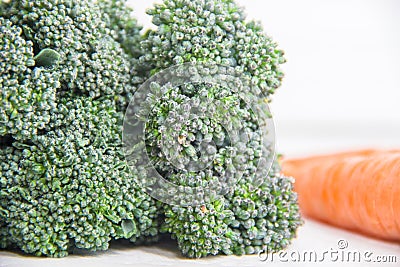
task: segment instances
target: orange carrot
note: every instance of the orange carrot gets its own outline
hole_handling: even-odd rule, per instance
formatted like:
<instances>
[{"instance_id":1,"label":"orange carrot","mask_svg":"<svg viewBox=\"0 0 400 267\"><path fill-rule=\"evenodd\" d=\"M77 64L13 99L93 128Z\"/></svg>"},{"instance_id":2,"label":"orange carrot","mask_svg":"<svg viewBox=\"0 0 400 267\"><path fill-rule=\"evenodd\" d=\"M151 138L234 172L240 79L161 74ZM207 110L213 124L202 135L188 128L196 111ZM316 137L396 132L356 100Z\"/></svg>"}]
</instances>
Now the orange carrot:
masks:
<instances>
[{"instance_id":1,"label":"orange carrot","mask_svg":"<svg viewBox=\"0 0 400 267\"><path fill-rule=\"evenodd\" d=\"M295 159L283 159L282 164L282 171L285 175L292 176L296 179L295 184L295 190L298 194L300 209L304 215L338 226L379 238L396 241L400 241L400 151L363 150Z\"/></svg>"}]
</instances>

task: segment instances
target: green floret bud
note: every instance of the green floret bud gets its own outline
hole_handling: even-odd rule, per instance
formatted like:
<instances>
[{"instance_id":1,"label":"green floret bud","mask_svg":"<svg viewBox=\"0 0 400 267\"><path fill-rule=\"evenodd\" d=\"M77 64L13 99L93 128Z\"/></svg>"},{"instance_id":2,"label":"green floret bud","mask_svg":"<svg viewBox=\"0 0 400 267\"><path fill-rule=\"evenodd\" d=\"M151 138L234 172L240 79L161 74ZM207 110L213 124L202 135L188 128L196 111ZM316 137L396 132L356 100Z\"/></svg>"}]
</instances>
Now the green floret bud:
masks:
<instances>
[{"instance_id":1,"label":"green floret bud","mask_svg":"<svg viewBox=\"0 0 400 267\"><path fill-rule=\"evenodd\" d=\"M148 11L156 28L140 35L141 28L124 0L20 0L0 1L0 248L16 247L27 253L39 256L65 257L77 248L91 251L106 250L113 239L126 239L136 244L157 241L160 232L169 234L175 239L182 254L191 258L222 254L253 254L266 248L270 251L283 249L289 244L301 222L292 180L281 175L274 154L273 144L263 139L271 116L261 103L268 102L283 78L279 65L285 62L283 53L257 23L246 20L243 10L232 0L165 0ZM133 129L143 123L144 143L124 132L126 124ZM147 83L160 71L180 63L191 63L175 69L158 80ZM240 76L240 80L213 83L213 78ZM200 82L188 83L187 78L208 77ZM160 185L155 172L163 177L168 185ZM127 148L122 132L128 141L135 141ZM158 185L150 194L147 185ZM204 63L204 67L196 70L195 63ZM148 90L140 91L142 85L149 85ZM130 110L131 100L139 101ZM131 114L137 120L130 125ZM149 162L143 161L143 154L149 157Z\"/></svg>"},{"instance_id":2,"label":"green floret bud","mask_svg":"<svg viewBox=\"0 0 400 267\"><path fill-rule=\"evenodd\" d=\"M140 28L134 19L130 17L129 9L122 11L123 1L101 1L101 5L93 1L69 1L40 0L36 1L13 1L4 5L2 15L21 27L25 36L33 46L35 55L47 49L54 51L52 58L57 54L57 63L59 67L61 87L60 91L69 91L73 90L96 98L102 95L111 95L119 98L123 95L134 91L129 73L132 67L132 57L139 53L137 48L127 49L128 45L138 45ZM125 27L117 23L120 17L127 23ZM37 62L41 65L43 60Z\"/></svg>"},{"instance_id":3,"label":"green floret bud","mask_svg":"<svg viewBox=\"0 0 400 267\"><path fill-rule=\"evenodd\" d=\"M191 207L183 207L166 205L164 208L165 220L160 230L172 234L172 237L177 240L181 252L186 256L193 258L198 258L210 255L215 255L222 253L229 255L233 253L232 247L238 235L229 228L229 224L233 219L233 212L228 208L228 204L223 198L201 206Z\"/></svg>"},{"instance_id":4,"label":"green floret bud","mask_svg":"<svg viewBox=\"0 0 400 267\"><path fill-rule=\"evenodd\" d=\"M252 188L250 184L245 179L238 184L227 196L231 201L231 209L235 215L235 221L231 226L233 230L240 235L233 249L235 254L250 254L257 253L262 249L270 251L278 251L287 247L292 239L296 236L296 230L302 223L297 202L297 195L293 191L293 179L280 175L276 161L267 178L256 188Z\"/></svg>"},{"instance_id":5,"label":"green floret bud","mask_svg":"<svg viewBox=\"0 0 400 267\"><path fill-rule=\"evenodd\" d=\"M3 89L0 96L0 101L3 105L0 109L0 117L1 121L0 128L0 135L11 135L18 140L24 140L32 137L37 134L38 130L44 129L50 120L50 116L56 107L56 91L60 86L58 72L54 72L39 68L36 68L32 71L27 71L24 77L25 79L22 84L18 84L18 78L5 77L1 85Z\"/></svg>"},{"instance_id":6,"label":"green floret bud","mask_svg":"<svg viewBox=\"0 0 400 267\"><path fill-rule=\"evenodd\" d=\"M142 27L138 25L137 21L132 15L133 10L127 6L125 0L102 0L97 2L104 13L103 19L105 20L107 26L110 30L110 34L115 40L119 42L125 51L131 56L135 58L143 53L140 47L141 34L140 33Z\"/></svg>"},{"instance_id":7,"label":"green floret bud","mask_svg":"<svg viewBox=\"0 0 400 267\"><path fill-rule=\"evenodd\" d=\"M194 84L186 83L180 86L170 87L175 82L169 79L165 86L156 83L150 84L148 96L141 106L147 116L141 118L146 124L146 149L157 171L167 180L179 186L175 188L162 187L159 194L160 198L167 196L174 201L163 206L165 219L161 228L176 239L182 253L189 257L200 257L219 254L253 254L266 247L271 250L279 250L285 248L296 234L296 230L301 223L296 196L292 188L292 180L280 175L271 144L263 143L263 131L270 114L256 114L244 99L255 105L260 101L268 100L279 86L283 76L279 65L285 62L282 52L257 23L245 21L245 13L232 1L210 1L166 0L147 11L157 28L147 32L142 44L145 53L139 58L139 68L146 69L153 74L177 64L188 63L216 64L230 67L246 81L252 90L230 84L226 87L206 83ZM195 197L201 199L203 192L220 184L227 177L235 181L222 189L223 196L216 198L214 194L202 204L186 207L178 206L188 204ZM228 217L227 221L217 221L221 211ZM180 71L191 73L190 65L182 65L189 69ZM215 202L222 203L222 210L215 207ZM238 132L237 136L232 135L232 128ZM242 137L239 142L234 142L238 135ZM183 192L187 197L182 200ZM193 106L197 111L192 113ZM273 169L269 171L272 163Z\"/></svg>"},{"instance_id":8,"label":"green floret bud","mask_svg":"<svg viewBox=\"0 0 400 267\"><path fill-rule=\"evenodd\" d=\"M269 98L280 85L283 75L279 65L284 63L283 51L277 48L277 44L263 32L262 26L253 21L247 22L243 10L237 6L234 1L210 0L199 1L183 0L166 0L146 12L152 16L153 24L157 26L157 30L149 30L146 35L146 40L142 42L145 54L140 59L141 63L154 71L166 68L172 65L190 62L203 62L210 61L220 64L237 68L251 77L253 83L258 85L265 96Z\"/></svg>"},{"instance_id":9,"label":"green floret bud","mask_svg":"<svg viewBox=\"0 0 400 267\"><path fill-rule=\"evenodd\" d=\"M261 126L267 123L268 116L260 117L254 111L243 99L243 95L251 99L257 99L248 86L242 86L239 91L242 95L237 94L235 89L207 83L185 84L172 86L177 78L171 78L167 84L162 86L156 82L150 83L147 98L139 106L139 116L146 124L146 145L147 153L158 172L167 180L179 186L177 188L163 187L155 189L158 199L171 201L163 206L165 219L162 225L162 231L169 233L175 238L182 253L189 257L200 257L219 254L254 254L267 245L268 249L279 250L285 248L294 236L301 222L298 209L296 196L293 192L290 179L279 175L275 165L270 173L269 165L274 159L271 144L264 145ZM217 199L218 189L214 195L206 196L204 193L220 185L222 180L229 183L220 189L224 194ZM205 199L205 203L186 207L195 197L199 199ZM216 215L227 219L216 221L213 211L220 211L222 206L222 213ZM215 228L208 225L210 221L221 228ZM172 72L181 73L178 68ZM210 214L201 211L212 210Z\"/></svg>"},{"instance_id":10,"label":"green floret bud","mask_svg":"<svg viewBox=\"0 0 400 267\"><path fill-rule=\"evenodd\" d=\"M170 88L163 91L161 98L155 101L149 98L145 105L153 108L149 115L145 118L147 131L146 142L149 155L153 160L158 162L157 167L161 173L173 168L173 163L178 168L188 171L205 168L210 161L214 160L214 167L221 166L223 170L231 163L239 160L235 157L237 149L231 142L231 132L236 129L242 133L253 132L252 128L256 122L255 116L245 103L238 95L223 87L210 84L185 84L178 87ZM161 94L159 90L165 90L160 88L153 90L153 94ZM244 148L251 140L241 140ZM236 164L244 169L247 167ZM193 187L197 184L187 184ZM205 180L203 176L199 182ZM216 174L219 168L214 170Z\"/></svg>"},{"instance_id":11,"label":"green floret bud","mask_svg":"<svg viewBox=\"0 0 400 267\"><path fill-rule=\"evenodd\" d=\"M2 89L0 95L0 136L12 135L14 139L23 140L30 138L37 134L38 130L44 129L49 122L51 113L55 110L56 104L56 91L60 88L59 73L51 69L35 67L39 59L44 57L35 57L33 53L33 45L31 41L26 41L23 37L23 30L18 26L12 24L10 20L4 18L0 18L0 53L2 57L0 64L0 86Z\"/></svg>"},{"instance_id":12,"label":"green floret bud","mask_svg":"<svg viewBox=\"0 0 400 267\"><path fill-rule=\"evenodd\" d=\"M19 26L14 25L10 20L0 17L0 35L1 55L2 59L0 63L0 75L6 75L10 73L20 73L24 72L28 68L34 66L35 64L33 52L33 44L31 41L27 41L22 37L23 31Z\"/></svg>"},{"instance_id":13,"label":"green floret bud","mask_svg":"<svg viewBox=\"0 0 400 267\"><path fill-rule=\"evenodd\" d=\"M111 239L126 238L134 239L143 235L153 236L157 234L153 220L157 221L158 213L154 201L138 187L128 169L120 152L122 119L121 113L116 111L115 104L107 99L93 101L89 98L72 98L65 97L59 103L57 116L53 117L50 126L58 129L33 138L30 145L16 142L12 146L1 150L2 187L1 185L2 209L7 216L2 216L0 221L5 222L9 236L7 241L18 246L27 253L57 257L66 256L73 247L91 250L106 250ZM11 156L12 161L5 159Z\"/></svg>"},{"instance_id":14,"label":"green floret bud","mask_svg":"<svg viewBox=\"0 0 400 267\"><path fill-rule=\"evenodd\" d=\"M64 257L75 248L91 250L106 250L110 240L124 238L134 242L157 239L159 213L156 202L147 195L135 182L137 174L128 170L121 149L121 140L123 112L141 78L130 72L134 59L139 53L140 28L122 1L94 1L48 0L0 2L0 55L0 85L2 89L0 95L0 191L0 247L15 246L28 253L53 257Z\"/></svg>"}]
</instances>

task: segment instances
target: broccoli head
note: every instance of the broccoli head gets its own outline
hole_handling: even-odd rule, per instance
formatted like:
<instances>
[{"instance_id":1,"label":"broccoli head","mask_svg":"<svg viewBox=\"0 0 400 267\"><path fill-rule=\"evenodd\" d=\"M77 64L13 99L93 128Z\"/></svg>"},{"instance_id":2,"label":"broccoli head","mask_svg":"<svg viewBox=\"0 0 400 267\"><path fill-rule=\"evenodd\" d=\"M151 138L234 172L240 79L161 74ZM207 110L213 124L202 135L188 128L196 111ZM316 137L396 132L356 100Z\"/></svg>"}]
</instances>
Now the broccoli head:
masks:
<instances>
[{"instance_id":1,"label":"broccoli head","mask_svg":"<svg viewBox=\"0 0 400 267\"><path fill-rule=\"evenodd\" d=\"M124 0L18 0L0 2L0 248L17 247L30 254L57 257L66 256L76 248L94 251L107 249L111 239L128 239L134 243L156 241L160 232L172 235L184 255L193 258L219 254L253 254L266 247L270 250L283 249L289 244L301 222L292 179L281 175L274 153L274 145L265 135L271 124L271 116L265 104L280 85L283 75L280 66L285 60L282 52L257 22L247 21L243 11L233 0L165 0L148 11L156 28L141 35L141 29ZM126 127L135 128L143 124L144 144L126 131Z\"/></svg>"},{"instance_id":2,"label":"broccoli head","mask_svg":"<svg viewBox=\"0 0 400 267\"><path fill-rule=\"evenodd\" d=\"M244 73L250 76L253 83L258 85L267 98L280 86L283 74L278 65L285 62L283 51L277 48L277 44L273 42L271 38L265 35L260 24L254 21L246 22L243 10L232 0L225 1L219 0L198 0L194 1L186 0L166 0L146 12L152 16L153 23L158 29L148 31L143 46L146 54L140 59L144 62L151 62L153 72L166 68L174 64L180 64L186 62L197 62L212 61L218 64L229 66L240 69Z\"/></svg>"},{"instance_id":3,"label":"broccoli head","mask_svg":"<svg viewBox=\"0 0 400 267\"><path fill-rule=\"evenodd\" d=\"M20 0L1 4L0 15L8 19L14 24L19 26L28 45L27 50L36 55L46 48L50 48L59 54L59 67L61 87L58 91L74 91L78 94L83 93L93 98L105 95L117 96L126 94L132 90L130 71L132 58L128 55L134 51L138 55L138 48L128 47L128 44L135 43L140 39L139 31L140 27L136 25L136 20L132 18L129 9L121 11L125 1L74 1L68 0L58 1L50 0L24 1ZM126 28L122 25L119 21L125 21ZM32 59L27 63L32 64Z\"/></svg>"},{"instance_id":4,"label":"broccoli head","mask_svg":"<svg viewBox=\"0 0 400 267\"><path fill-rule=\"evenodd\" d=\"M24 39L22 28L14 24L8 19L0 17L0 51L2 59L0 63L0 85L2 89L0 95L0 136L11 135L16 139L21 140L34 136L39 130L44 129L49 122L51 112L56 108L56 90L60 87L59 74L57 71L50 72L42 67L33 68L36 59L44 61L44 54L34 55L33 50L33 43L29 40Z\"/></svg>"},{"instance_id":5,"label":"broccoli head","mask_svg":"<svg viewBox=\"0 0 400 267\"><path fill-rule=\"evenodd\" d=\"M168 233L177 240L181 252L188 257L201 257L219 254L253 254L266 247L271 250L279 250L287 246L301 223L296 195L293 191L292 180L279 174L279 168L274 157L272 145L263 139L264 126L269 123L267 114L259 113L243 99L248 96L251 104L264 99L244 87L223 86L205 83L186 83L176 87L171 79L164 85L151 82L147 97L140 105L135 103L132 108L139 109L139 114L147 114L142 118L146 125L146 150L156 170L168 181L176 185L176 188L162 184L150 189L151 195L164 202L162 209L164 218L160 231ZM132 171L138 166L139 159L131 157L128 163L133 162ZM215 189L223 183L221 190ZM183 68L192 68L184 64ZM145 172L139 178L144 179ZM175 72L180 73L180 67ZM195 76L196 72L189 70ZM135 154L141 154L139 149ZM153 177L148 177L151 182Z\"/></svg>"},{"instance_id":6,"label":"broccoli head","mask_svg":"<svg viewBox=\"0 0 400 267\"><path fill-rule=\"evenodd\" d=\"M158 229L158 210L155 201L142 190L135 182L138 173L132 172L127 168L122 151L122 123L124 112L130 96L134 93L137 79L130 72L135 56L139 55L140 28L128 9L124 9L124 1L97 1L39 0L35 1L12 1L0 4L1 53L0 70L1 99L0 116L0 200L0 247L15 246L30 254L57 257L65 256L76 247L94 251L107 249L109 240L123 238L136 242L157 237Z\"/></svg>"},{"instance_id":7,"label":"broccoli head","mask_svg":"<svg viewBox=\"0 0 400 267\"><path fill-rule=\"evenodd\" d=\"M12 146L1 149L1 168L3 175L1 182L2 189L1 204L4 215L2 220L6 227L2 229L5 237L8 232L7 242L18 245L26 252L38 255L65 256L72 247L94 250L106 250L111 238L136 238L143 234L154 235L158 232L154 225L157 213L154 201L138 187L132 174L125 165L118 146L121 136L122 118L121 113L116 111L115 104L107 99L93 100L87 97L65 97L58 104L58 111L51 120L55 130L31 139L31 144L14 142Z\"/></svg>"},{"instance_id":8,"label":"broccoli head","mask_svg":"<svg viewBox=\"0 0 400 267\"><path fill-rule=\"evenodd\" d=\"M142 104L142 109L151 111L145 112L147 150L159 173L167 180L177 185L177 190L163 191L162 197L169 196L173 201L162 206L165 217L160 230L171 234L175 238L182 253L189 257L200 257L219 254L253 254L266 247L272 250L279 250L287 246L301 223L296 195L293 191L292 180L279 174L279 168L274 157L273 144L263 142L264 125L268 124L268 111L257 113L257 106L264 101L268 101L280 83L282 76L279 65L284 62L283 53L255 22L246 22L244 13L233 1L207 0L166 0L147 11L153 18L156 29L147 32L142 42L143 54L139 59L138 66L157 76L160 70L167 68L175 75L164 84L149 85L149 96ZM195 82L189 77L199 75L190 66L209 64L210 73L215 66L225 66L247 86L236 84L219 85ZM221 196L207 199L203 204L193 206L175 205L189 200L175 199L181 197L179 190L186 193L188 199L198 198L200 190L228 178L233 179ZM172 79L179 80L186 69L188 81L181 85ZM240 137L238 143L232 132L233 127ZM171 66L184 63L184 70ZM189 169L193 161L199 170ZM198 107L195 112L191 114L192 107Z\"/></svg>"}]
</instances>

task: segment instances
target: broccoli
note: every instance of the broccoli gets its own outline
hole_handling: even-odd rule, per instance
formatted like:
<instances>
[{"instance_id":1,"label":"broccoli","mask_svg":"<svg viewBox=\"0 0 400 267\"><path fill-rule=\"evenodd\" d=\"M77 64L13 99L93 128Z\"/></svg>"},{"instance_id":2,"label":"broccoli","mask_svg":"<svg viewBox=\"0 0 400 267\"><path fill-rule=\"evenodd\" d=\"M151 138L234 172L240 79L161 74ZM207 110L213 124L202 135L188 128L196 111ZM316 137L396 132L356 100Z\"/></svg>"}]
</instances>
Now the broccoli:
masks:
<instances>
[{"instance_id":1,"label":"broccoli","mask_svg":"<svg viewBox=\"0 0 400 267\"><path fill-rule=\"evenodd\" d=\"M257 22L247 22L243 10L231 0L165 0L148 11L157 29L141 33L141 29L124 0L90 0L84 1L62 0L19 0L0 3L0 248L16 247L36 256L64 257L77 248L93 251L107 249L111 239L128 239L134 244L156 241L162 233L175 238L183 255L194 258L220 254L254 254L266 247L270 250L278 250L286 247L302 223L291 178L282 176L275 158L273 144L263 139L265 126L270 123L269 110L253 108L268 102L284 77L279 65L285 62L282 52ZM191 84L181 80L201 76L219 78L227 74L241 78L217 84L206 79ZM127 133L126 128L144 125L145 145ZM176 186L177 190L161 184L157 174ZM143 153L148 155L149 162L142 162ZM151 191L147 190L149 185L158 185Z\"/></svg>"},{"instance_id":2,"label":"broccoli","mask_svg":"<svg viewBox=\"0 0 400 267\"><path fill-rule=\"evenodd\" d=\"M185 1L173 0L165 1L161 4L156 5L153 9L148 9L148 14L152 16L152 23L157 26L157 30L147 32L146 37L142 44L143 48L148 52L140 60L144 62L149 61L152 65L153 72L166 68L174 64L180 64L186 62L197 62L212 61L222 65L234 67L251 76L252 82L258 85L267 98L280 86L283 74L278 66L286 61L281 50L277 49L277 44L272 39L265 35L260 24L254 21L246 22L243 10L233 1L229 0L225 1L217 0L213 1L207 0Z\"/></svg>"},{"instance_id":3,"label":"broccoli","mask_svg":"<svg viewBox=\"0 0 400 267\"><path fill-rule=\"evenodd\" d=\"M279 167L276 161L268 174L268 164L274 161L272 144L263 144L261 124L267 123L268 113L260 117L250 106L260 101L269 101L271 95L280 84L283 75L278 65L285 62L283 53L271 39L264 34L260 25L254 22L246 22L244 12L231 0L165 0L148 11L157 28L147 32L142 43L143 53L137 66L149 70L150 75L183 62L190 73L192 64L209 64L211 69L216 65L228 66L236 73L241 73L249 86L258 90L235 89L235 86L226 86L204 83L174 85L174 79L179 80L182 70L172 69L172 77L165 86L153 82L149 87L151 97L160 94L159 98L150 97L140 105L144 109L153 108L144 119L146 124L146 140L147 150L157 170L163 177L186 190L199 193L195 188L199 186L206 187L225 177L229 171L234 174L233 183L221 198L210 198L206 203L192 207L176 205L186 203L186 199L177 199L161 206L164 216L160 231L168 233L177 240L181 252L188 257L200 257L219 254L253 254L266 247L270 250L279 250L286 247L294 236L301 221L297 204L297 197L292 188L292 179L279 174ZM248 136L235 143L230 140L232 127L240 134ZM209 156L207 146L212 143L216 144L211 149L214 159L208 166ZM190 164L193 160L201 168L197 171L190 170ZM193 106L198 106L196 113L187 116ZM173 197L174 190L170 196L166 190L160 198ZM252 99L253 103L245 103L244 98ZM177 160L173 163L174 153ZM260 169L259 162L264 162Z\"/></svg>"},{"instance_id":4,"label":"broccoli","mask_svg":"<svg viewBox=\"0 0 400 267\"><path fill-rule=\"evenodd\" d=\"M26 252L40 255L65 256L71 246L93 250L106 250L111 238L130 238L134 240L141 235L154 235L158 232L154 226L157 216L157 210L153 200L138 187L131 174L124 165L123 158L119 151L122 113L116 111L115 103L107 99L93 100L87 97L65 97L58 104L58 112L53 120L56 129L34 137L29 144L14 142L12 146L1 149L2 189L2 210L7 216L2 220L7 226L2 229L5 243L15 244Z\"/></svg>"},{"instance_id":5,"label":"broccoli","mask_svg":"<svg viewBox=\"0 0 400 267\"><path fill-rule=\"evenodd\" d=\"M0 97L1 104L0 111L0 135L4 136L8 134L19 140L34 136L38 130L42 129L49 123L51 111L56 107L56 91L60 86L58 72L47 72L42 67L32 68L35 64L35 60L41 60L43 66L43 53L34 56L32 42L24 39L21 27L12 24L10 20L0 17L0 29L1 37L0 41L1 51L1 56L0 83L2 90ZM50 66L52 62L48 59L47 62Z\"/></svg>"},{"instance_id":6,"label":"broccoli","mask_svg":"<svg viewBox=\"0 0 400 267\"><path fill-rule=\"evenodd\" d=\"M141 38L139 32L140 28L123 1L78 1L39 0L35 1L11 1L0 5L0 52L1 56L0 83L1 88L0 101L0 167L1 173L0 186L0 247L17 246L27 253L57 257L65 256L75 248L94 250L106 250L111 239L126 238L134 242L156 238L158 231L158 209L155 201L135 183L135 174L126 167L124 157L121 152L122 140L122 121L129 96L135 91L135 75L130 73L134 58L139 55L137 47Z\"/></svg>"}]
</instances>

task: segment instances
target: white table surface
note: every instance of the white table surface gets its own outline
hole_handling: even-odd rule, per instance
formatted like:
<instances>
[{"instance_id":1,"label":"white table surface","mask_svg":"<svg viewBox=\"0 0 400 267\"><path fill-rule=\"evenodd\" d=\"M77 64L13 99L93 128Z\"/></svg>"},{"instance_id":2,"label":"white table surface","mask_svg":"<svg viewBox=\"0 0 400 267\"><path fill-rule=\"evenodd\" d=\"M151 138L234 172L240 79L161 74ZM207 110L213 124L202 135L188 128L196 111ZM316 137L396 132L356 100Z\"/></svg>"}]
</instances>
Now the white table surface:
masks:
<instances>
[{"instance_id":1,"label":"white table surface","mask_svg":"<svg viewBox=\"0 0 400 267\"><path fill-rule=\"evenodd\" d=\"M84 255L72 255L61 259L41 258L26 256L14 252L0 251L0 266L15 267L31 267L38 266L42 267L73 266L89 266L98 267L113 266L117 267L138 266L195 266L195 265L206 266L318 266L400 266L400 245L376 240L342 230L307 219L304 225L298 230L298 236L287 250L288 255L274 255L274 259L271 263L271 255L264 261L266 255L233 256L216 256L193 260L182 258L173 241L163 241L162 243L150 246L133 246L128 243L122 242L113 243L108 251ZM378 258L375 256L392 256L396 257L397 262L384 264L364 261L358 262L348 262L340 260L341 251L354 252L360 252L362 256L366 252L371 252L371 261ZM339 251L339 259L335 262L335 255L331 258L325 253L325 259L321 262L295 262L291 261L290 255L298 252L302 255L316 251L318 259L322 259L324 252L332 252ZM349 244L347 248L343 250L339 249L338 244L338 240L344 240ZM286 258L288 262L283 262Z\"/></svg>"}]
</instances>

